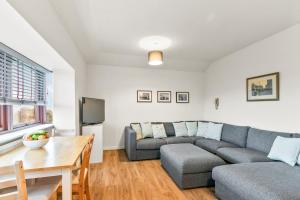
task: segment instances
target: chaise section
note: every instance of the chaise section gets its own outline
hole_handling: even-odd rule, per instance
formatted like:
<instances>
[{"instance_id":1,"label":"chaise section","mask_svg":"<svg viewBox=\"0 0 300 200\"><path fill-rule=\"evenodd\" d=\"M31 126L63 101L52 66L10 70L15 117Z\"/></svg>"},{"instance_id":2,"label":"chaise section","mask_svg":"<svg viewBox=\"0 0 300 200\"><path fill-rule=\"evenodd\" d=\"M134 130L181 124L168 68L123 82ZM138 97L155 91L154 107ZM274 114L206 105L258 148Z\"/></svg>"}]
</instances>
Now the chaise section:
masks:
<instances>
[{"instance_id":1,"label":"chaise section","mask_svg":"<svg viewBox=\"0 0 300 200\"><path fill-rule=\"evenodd\" d=\"M268 162L272 161L272 160L268 158L266 153L255 150L250 149L246 148L219 148L217 151L217 155L221 157L223 159L231 163L241 163L260 162Z\"/></svg>"},{"instance_id":2,"label":"chaise section","mask_svg":"<svg viewBox=\"0 0 300 200\"><path fill-rule=\"evenodd\" d=\"M233 147L238 147L238 146L227 142L214 140L213 139L209 139L203 138L204 139L200 139L196 140L195 145L199 147L215 154L217 153L217 149L224 147L230 147L235 148Z\"/></svg>"},{"instance_id":3,"label":"chaise section","mask_svg":"<svg viewBox=\"0 0 300 200\"><path fill-rule=\"evenodd\" d=\"M215 166L224 165L225 163L222 159L215 155L195 146L191 144L171 144L162 146L160 150L161 156L161 163L168 173L179 187L183 189L207 186L212 186L214 183L211 177L211 171Z\"/></svg>"},{"instance_id":4,"label":"chaise section","mask_svg":"<svg viewBox=\"0 0 300 200\"><path fill-rule=\"evenodd\" d=\"M213 169L212 175L215 182L215 192L218 198L225 200L295 200L300 200L300 188L299 184L300 180L300 166L293 167L281 162L262 162L260 163L248 163L220 166Z\"/></svg>"}]
</instances>

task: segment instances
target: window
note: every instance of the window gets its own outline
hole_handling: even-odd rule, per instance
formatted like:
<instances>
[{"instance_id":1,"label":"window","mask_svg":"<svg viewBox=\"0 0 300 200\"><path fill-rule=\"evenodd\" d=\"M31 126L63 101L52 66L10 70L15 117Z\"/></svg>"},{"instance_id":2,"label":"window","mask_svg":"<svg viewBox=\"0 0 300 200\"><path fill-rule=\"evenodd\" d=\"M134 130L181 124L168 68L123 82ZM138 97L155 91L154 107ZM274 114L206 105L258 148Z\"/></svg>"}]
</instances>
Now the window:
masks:
<instances>
[{"instance_id":1,"label":"window","mask_svg":"<svg viewBox=\"0 0 300 200\"><path fill-rule=\"evenodd\" d=\"M37 109L34 105L13 105L13 127L22 127L27 125L31 125L36 123L40 123L39 116Z\"/></svg>"},{"instance_id":2,"label":"window","mask_svg":"<svg viewBox=\"0 0 300 200\"><path fill-rule=\"evenodd\" d=\"M46 69L22 55L1 43L0 44L0 132L7 131L11 131L19 128L47 122L52 124L52 107L48 102L52 103L52 93L49 97L48 92L52 87L52 73Z\"/></svg>"}]
</instances>

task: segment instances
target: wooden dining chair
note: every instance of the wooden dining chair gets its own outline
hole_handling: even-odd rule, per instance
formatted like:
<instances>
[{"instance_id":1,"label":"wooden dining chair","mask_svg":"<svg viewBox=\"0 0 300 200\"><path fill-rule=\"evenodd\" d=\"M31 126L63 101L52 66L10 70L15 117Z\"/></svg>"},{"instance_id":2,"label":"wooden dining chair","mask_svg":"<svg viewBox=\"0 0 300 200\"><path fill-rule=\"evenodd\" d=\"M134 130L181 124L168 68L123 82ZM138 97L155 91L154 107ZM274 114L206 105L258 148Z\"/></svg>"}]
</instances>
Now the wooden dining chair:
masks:
<instances>
[{"instance_id":1,"label":"wooden dining chair","mask_svg":"<svg viewBox=\"0 0 300 200\"><path fill-rule=\"evenodd\" d=\"M56 179L53 178L45 184L37 184L27 187L24 171L23 165L22 161L15 161L15 165L3 167L0 167L0 188L3 192L0 193L0 200L47 200L51 198L56 200L56 191L59 185L60 179L58 176Z\"/></svg>"},{"instance_id":2,"label":"wooden dining chair","mask_svg":"<svg viewBox=\"0 0 300 200\"><path fill-rule=\"evenodd\" d=\"M79 170L79 174L78 175L74 175L73 173L72 193L72 194L79 195L79 200L84 200L84 198L85 196L87 200L90 200L91 199L90 195L89 186L89 168L91 151L93 146L94 136L95 135L92 135L88 143L85 147L83 151L83 156L81 165ZM61 185L58 189L58 192L62 193L62 188Z\"/></svg>"}]
</instances>

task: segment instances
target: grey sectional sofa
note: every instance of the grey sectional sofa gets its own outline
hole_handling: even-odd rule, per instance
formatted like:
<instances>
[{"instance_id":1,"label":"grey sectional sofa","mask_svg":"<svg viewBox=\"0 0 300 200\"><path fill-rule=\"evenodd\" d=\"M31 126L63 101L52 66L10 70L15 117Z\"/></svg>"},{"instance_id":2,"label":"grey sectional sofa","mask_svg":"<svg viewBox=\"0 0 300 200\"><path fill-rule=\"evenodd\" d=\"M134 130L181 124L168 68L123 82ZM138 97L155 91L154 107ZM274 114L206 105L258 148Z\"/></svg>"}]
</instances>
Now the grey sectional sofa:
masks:
<instances>
[{"instance_id":1,"label":"grey sectional sofa","mask_svg":"<svg viewBox=\"0 0 300 200\"><path fill-rule=\"evenodd\" d=\"M162 146L170 144L189 143L210 153L220 158L226 162L226 165L212 167L212 177L215 183L215 189L217 197L223 200L291 200L300 199L300 166L293 167L281 162L275 162L267 157L274 141L277 136L290 137L300 137L299 134L284 133L280 132L267 131L249 127L224 124L222 132L221 141L214 140L198 137L175 137L175 132L172 123L164 123L168 138L158 139L149 138L136 141L136 136L134 131L129 127L125 127L125 149L129 160L159 159L161 155L160 150ZM186 162L184 155L180 155L179 161L173 162L169 155L163 152L167 149L173 151L168 148L162 147L162 162L163 166L176 166L171 163L181 163ZM184 172L179 170L172 170L178 174L170 174L170 170L166 169L178 186L182 188L191 188L182 186L182 184L189 185L189 179L185 179L181 183L179 178L186 178ZM163 163L168 159L169 163ZM199 183L198 186L205 186ZM181 169L178 165L176 169Z\"/></svg>"}]
</instances>

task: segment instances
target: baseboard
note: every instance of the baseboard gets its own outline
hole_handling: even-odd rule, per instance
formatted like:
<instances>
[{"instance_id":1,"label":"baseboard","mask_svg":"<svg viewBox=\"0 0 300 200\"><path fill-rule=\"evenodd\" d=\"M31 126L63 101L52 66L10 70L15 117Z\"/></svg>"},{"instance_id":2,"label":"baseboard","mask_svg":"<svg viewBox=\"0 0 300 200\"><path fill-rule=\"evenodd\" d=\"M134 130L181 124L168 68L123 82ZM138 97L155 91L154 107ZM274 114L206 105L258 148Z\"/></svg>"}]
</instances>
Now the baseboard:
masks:
<instances>
[{"instance_id":1,"label":"baseboard","mask_svg":"<svg viewBox=\"0 0 300 200\"><path fill-rule=\"evenodd\" d=\"M104 150L119 150L124 149L124 146L112 146L108 147L104 147Z\"/></svg>"}]
</instances>

